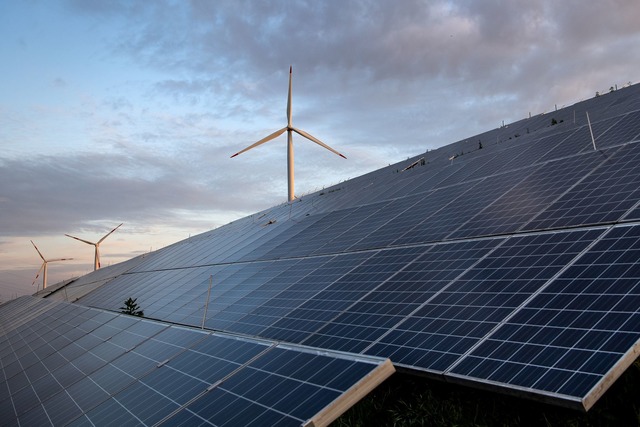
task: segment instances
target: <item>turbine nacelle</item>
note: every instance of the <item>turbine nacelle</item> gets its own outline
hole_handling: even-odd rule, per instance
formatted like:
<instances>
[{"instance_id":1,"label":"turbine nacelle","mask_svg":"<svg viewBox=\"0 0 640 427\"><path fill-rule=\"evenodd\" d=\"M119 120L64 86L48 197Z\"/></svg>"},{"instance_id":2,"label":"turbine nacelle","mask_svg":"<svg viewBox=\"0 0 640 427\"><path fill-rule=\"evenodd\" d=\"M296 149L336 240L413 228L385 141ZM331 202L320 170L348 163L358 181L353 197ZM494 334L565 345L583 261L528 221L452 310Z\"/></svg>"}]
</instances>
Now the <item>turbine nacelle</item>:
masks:
<instances>
[{"instance_id":1,"label":"turbine nacelle","mask_svg":"<svg viewBox=\"0 0 640 427\"><path fill-rule=\"evenodd\" d=\"M289 86L287 108L287 126L271 134L231 156L231 158L235 157L249 150L272 140L283 134L286 131L288 135L287 157L288 165L288 201L291 202L295 198L294 191L294 165L293 142L293 132L317 144L339 156L345 159L347 158L342 154L308 133L292 126L292 67L290 67Z\"/></svg>"},{"instance_id":2,"label":"turbine nacelle","mask_svg":"<svg viewBox=\"0 0 640 427\"><path fill-rule=\"evenodd\" d=\"M100 258L99 246L105 239L119 228L124 223L121 223L104 236L97 242L93 242L86 240L67 234L64 235L87 244L91 245L95 247L94 256L94 271L99 269L101 267Z\"/></svg>"},{"instance_id":3,"label":"turbine nacelle","mask_svg":"<svg viewBox=\"0 0 640 427\"><path fill-rule=\"evenodd\" d=\"M45 289L47 285L47 264L50 262L73 260L73 258L67 258L51 259L47 260L42 254L39 250L35 243L31 240L32 245L33 245L43 262L40 267L32 284L33 286L37 280L39 276L41 271L43 272L43 289Z\"/></svg>"}]
</instances>

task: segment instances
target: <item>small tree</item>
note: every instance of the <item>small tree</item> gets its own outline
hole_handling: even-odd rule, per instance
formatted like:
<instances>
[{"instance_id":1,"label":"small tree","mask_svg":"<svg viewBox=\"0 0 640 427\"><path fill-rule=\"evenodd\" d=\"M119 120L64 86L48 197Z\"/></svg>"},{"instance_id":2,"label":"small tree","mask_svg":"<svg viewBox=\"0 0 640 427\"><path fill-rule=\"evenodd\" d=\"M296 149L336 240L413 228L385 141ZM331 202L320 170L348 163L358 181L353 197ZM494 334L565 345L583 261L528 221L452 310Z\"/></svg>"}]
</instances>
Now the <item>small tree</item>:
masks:
<instances>
[{"instance_id":1,"label":"small tree","mask_svg":"<svg viewBox=\"0 0 640 427\"><path fill-rule=\"evenodd\" d=\"M122 313L131 315L136 316L143 317L144 315L143 311L140 308L137 303L137 299L133 299L131 297L124 301L124 306L119 308L120 309Z\"/></svg>"}]
</instances>

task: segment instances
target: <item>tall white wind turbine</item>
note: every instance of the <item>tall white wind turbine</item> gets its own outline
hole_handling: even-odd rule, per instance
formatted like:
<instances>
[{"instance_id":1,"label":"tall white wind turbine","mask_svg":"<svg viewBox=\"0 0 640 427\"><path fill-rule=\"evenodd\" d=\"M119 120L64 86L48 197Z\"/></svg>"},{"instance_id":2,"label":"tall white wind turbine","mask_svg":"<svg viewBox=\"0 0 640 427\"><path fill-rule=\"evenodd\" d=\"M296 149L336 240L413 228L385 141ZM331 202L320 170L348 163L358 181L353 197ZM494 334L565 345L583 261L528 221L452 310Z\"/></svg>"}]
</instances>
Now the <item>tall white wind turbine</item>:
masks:
<instances>
[{"instance_id":1,"label":"tall white wind turbine","mask_svg":"<svg viewBox=\"0 0 640 427\"><path fill-rule=\"evenodd\" d=\"M101 267L100 261L100 257L99 246L105 239L119 228L124 223L122 223L116 227L108 233L97 242L92 242L85 240L79 238L65 233L65 236L72 238L87 244L92 245L95 247L94 267L94 271Z\"/></svg>"},{"instance_id":2,"label":"tall white wind turbine","mask_svg":"<svg viewBox=\"0 0 640 427\"><path fill-rule=\"evenodd\" d=\"M292 133L294 132L321 146L345 159L345 156L308 133L296 128L292 124L292 111L291 107L292 93L292 67L290 67L287 112L287 126L269 135L255 143L231 156L232 158L242 153L278 137L286 131L288 134L288 148L287 152L288 178L288 202L294 201L294 158Z\"/></svg>"},{"instance_id":3,"label":"tall white wind turbine","mask_svg":"<svg viewBox=\"0 0 640 427\"><path fill-rule=\"evenodd\" d=\"M52 259L46 260L35 244L31 239L31 242L41 258L43 262L32 284L33 286L38 278L41 271L43 272L43 289L45 289L47 285L47 264L50 262L73 260L73 258L68 258Z\"/></svg>"}]
</instances>

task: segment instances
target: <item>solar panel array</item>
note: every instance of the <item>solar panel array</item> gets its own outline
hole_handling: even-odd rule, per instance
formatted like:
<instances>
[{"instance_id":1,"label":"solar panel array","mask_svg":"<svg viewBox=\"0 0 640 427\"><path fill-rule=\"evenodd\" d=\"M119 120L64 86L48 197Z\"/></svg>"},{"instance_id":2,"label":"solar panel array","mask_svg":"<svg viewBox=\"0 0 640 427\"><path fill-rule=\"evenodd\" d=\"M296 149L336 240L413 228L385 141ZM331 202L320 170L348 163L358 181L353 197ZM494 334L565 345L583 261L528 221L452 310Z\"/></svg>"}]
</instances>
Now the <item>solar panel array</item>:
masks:
<instances>
[{"instance_id":1,"label":"solar panel array","mask_svg":"<svg viewBox=\"0 0 640 427\"><path fill-rule=\"evenodd\" d=\"M265 340L361 357L389 358L396 366L438 378L535 398L566 406L589 409L633 360L640 341L640 266L640 129L640 87L636 85L547 114L526 119L426 153L275 207L128 262L86 276L49 294L48 299L75 301L77 305L117 311L126 298L135 297L148 317L164 323L220 331L248 340ZM187 418L201 413L191 409L179 413ZM591 130L584 112L589 111Z\"/></svg>"},{"instance_id":2,"label":"solar panel array","mask_svg":"<svg viewBox=\"0 0 640 427\"><path fill-rule=\"evenodd\" d=\"M375 376L379 382L392 372L389 362L373 358L355 359L327 352L323 354L263 340L255 340L179 327L91 308L29 297L23 297L1 307L2 326L0 360L3 376L0 380L0 417L3 425L158 425L322 425L331 420L332 405L338 404L351 389L373 387L364 380L367 376Z\"/></svg>"}]
</instances>

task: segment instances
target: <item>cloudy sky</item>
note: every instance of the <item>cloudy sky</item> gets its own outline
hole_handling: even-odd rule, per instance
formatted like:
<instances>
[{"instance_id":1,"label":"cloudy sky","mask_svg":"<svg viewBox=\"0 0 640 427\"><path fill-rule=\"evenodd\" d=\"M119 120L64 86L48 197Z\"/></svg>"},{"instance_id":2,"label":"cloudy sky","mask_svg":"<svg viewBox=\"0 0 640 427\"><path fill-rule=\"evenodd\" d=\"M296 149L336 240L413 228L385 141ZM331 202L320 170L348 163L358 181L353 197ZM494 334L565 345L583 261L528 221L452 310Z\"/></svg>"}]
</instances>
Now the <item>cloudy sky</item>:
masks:
<instances>
[{"instance_id":1,"label":"cloudy sky","mask_svg":"<svg viewBox=\"0 0 640 427\"><path fill-rule=\"evenodd\" d=\"M301 194L378 168L422 152L525 117L585 99L616 84L636 83L640 77L640 4L638 0L562 1L339 1L155 1L0 1L0 49L2 61L0 85L0 300L36 291L32 283L41 262L29 240L34 240L46 258L74 257L73 261L49 264L49 283L92 271L92 247L63 236L66 232L94 242L118 224L125 224L102 245L103 265L118 262L224 224L286 200L286 136L233 159L229 156L286 124L286 96L289 65L293 66L293 123L347 155L348 161L298 137L296 141L296 194Z\"/></svg>"}]
</instances>

